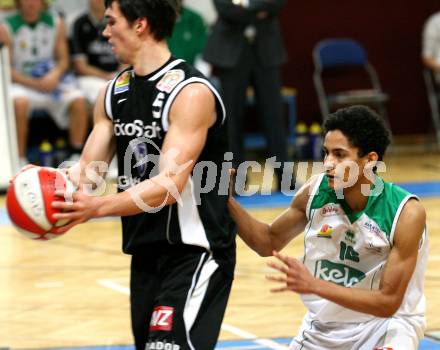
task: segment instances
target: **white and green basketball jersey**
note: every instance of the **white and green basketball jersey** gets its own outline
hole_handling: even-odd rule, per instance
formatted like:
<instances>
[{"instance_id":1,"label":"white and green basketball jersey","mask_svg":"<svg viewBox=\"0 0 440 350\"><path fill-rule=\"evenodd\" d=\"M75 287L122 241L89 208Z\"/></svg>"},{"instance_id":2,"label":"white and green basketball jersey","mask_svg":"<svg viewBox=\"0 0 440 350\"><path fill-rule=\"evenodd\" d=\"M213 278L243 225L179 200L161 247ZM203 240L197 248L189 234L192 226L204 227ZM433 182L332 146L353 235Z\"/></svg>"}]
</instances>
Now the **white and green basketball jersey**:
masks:
<instances>
[{"instance_id":1,"label":"white and green basketball jersey","mask_svg":"<svg viewBox=\"0 0 440 350\"><path fill-rule=\"evenodd\" d=\"M335 191L328 186L328 178L324 175L320 175L313 188L307 207L307 213L309 222L304 233L305 247L304 264L315 277L335 283L346 287L368 289L378 289L383 270L393 244L393 237L399 216L405 203L411 198L418 198L394 184L384 182L380 177L376 178L375 191L368 198L368 202L364 210L353 214L344 199L338 199ZM425 229L420 245L417 265L409 285L401 307L397 312L406 316L417 315L423 315L425 310L425 300L423 292L424 276L427 260L427 237ZM303 295L303 301L313 316L324 322L364 322L374 317L373 316L347 309L336 304L313 295Z\"/></svg>"},{"instance_id":2,"label":"white and green basketball jersey","mask_svg":"<svg viewBox=\"0 0 440 350\"><path fill-rule=\"evenodd\" d=\"M42 75L46 72L38 72L39 69L48 70L39 65L46 64L53 62L54 58L54 51L57 33L57 24L58 18L53 12L45 11L40 16L39 20L33 24L27 24L19 13L9 16L5 19L5 23L13 42L13 56L12 63L15 69L27 75L33 75L35 76Z\"/></svg>"}]
</instances>

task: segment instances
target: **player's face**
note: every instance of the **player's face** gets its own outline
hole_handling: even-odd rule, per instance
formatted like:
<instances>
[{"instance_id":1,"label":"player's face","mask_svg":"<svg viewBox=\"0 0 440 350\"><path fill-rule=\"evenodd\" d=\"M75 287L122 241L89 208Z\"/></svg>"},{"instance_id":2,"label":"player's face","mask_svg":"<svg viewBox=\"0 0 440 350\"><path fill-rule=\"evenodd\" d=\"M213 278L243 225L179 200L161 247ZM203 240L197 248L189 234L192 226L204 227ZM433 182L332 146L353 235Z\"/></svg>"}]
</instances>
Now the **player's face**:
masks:
<instances>
[{"instance_id":1,"label":"player's face","mask_svg":"<svg viewBox=\"0 0 440 350\"><path fill-rule=\"evenodd\" d=\"M40 15L40 12L44 10L44 7L43 0L20 0L18 4L19 8L20 11L25 21L29 23L33 23L37 21Z\"/></svg>"},{"instance_id":2,"label":"player's face","mask_svg":"<svg viewBox=\"0 0 440 350\"><path fill-rule=\"evenodd\" d=\"M139 39L137 36L133 25L128 22L120 10L119 4L117 1L113 1L110 7L105 10L106 26L103 34L112 46L112 50L119 61L125 64L133 64L134 53L139 46Z\"/></svg>"},{"instance_id":3,"label":"player's face","mask_svg":"<svg viewBox=\"0 0 440 350\"><path fill-rule=\"evenodd\" d=\"M358 182L359 178L363 176L364 169L365 165L368 161L368 157L359 157L359 149L351 145L346 136L339 130L332 130L327 133L324 140L324 150L325 154L324 161L324 165L328 179L329 186L334 189L351 187Z\"/></svg>"}]
</instances>

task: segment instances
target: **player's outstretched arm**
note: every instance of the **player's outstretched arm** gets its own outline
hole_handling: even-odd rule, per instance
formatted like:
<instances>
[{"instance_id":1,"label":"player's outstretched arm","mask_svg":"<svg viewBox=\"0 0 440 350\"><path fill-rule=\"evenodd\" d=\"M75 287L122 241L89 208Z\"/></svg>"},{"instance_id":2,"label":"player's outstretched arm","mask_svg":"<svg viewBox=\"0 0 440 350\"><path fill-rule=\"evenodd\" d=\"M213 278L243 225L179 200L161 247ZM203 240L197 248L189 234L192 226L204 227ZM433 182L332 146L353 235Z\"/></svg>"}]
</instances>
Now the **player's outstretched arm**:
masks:
<instances>
[{"instance_id":1,"label":"player's outstretched arm","mask_svg":"<svg viewBox=\"0 0 440 350\"><path fill-rule=\"evenodd\" d=\"M405 204L399 219L394 236L394 243L382 276L378 290L369 290L343 287L333 283L318 279L311 275L304 265L296 259L274 252L280 262L270 262L269 266L279 271L284 275L266 277L270 280L282 284L280 288L273 288L274 293L288 290L303 294L314 294L334 302L346 308L380 317L390 317L397 311L401 304L409 282L412 276L417 260L419 245L424 231L426 216L424 208L419 201L412 199Z\"/></svg>"},{"instance_id":2,"label":"player's outstretched arm","mask_svg":"<svg viewBox=\"0 0 440 350\"><path fill-rule=\"evenodd\" d=\"M231 195L228 202L228 208L231 215L237 226L238 234L249 247L255 251L261 256L270 256L274 250L280 250L286 246L290 241L303 231L307 223L307 219L305 210L309 195L310 181L300 189L289 207L271 224L265 223L253 218Z\"/></svg>"}]
</instances>

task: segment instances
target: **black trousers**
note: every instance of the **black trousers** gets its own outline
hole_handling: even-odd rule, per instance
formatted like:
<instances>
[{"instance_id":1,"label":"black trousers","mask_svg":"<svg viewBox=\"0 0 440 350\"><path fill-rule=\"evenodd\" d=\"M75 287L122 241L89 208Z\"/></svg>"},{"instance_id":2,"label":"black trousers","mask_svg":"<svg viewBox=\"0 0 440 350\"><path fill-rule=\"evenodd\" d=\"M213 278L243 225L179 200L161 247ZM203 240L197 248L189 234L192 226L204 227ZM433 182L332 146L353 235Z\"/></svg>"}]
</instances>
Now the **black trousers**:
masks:
<instances>
[{"instance_id":1,"label":"black trousers","mask_svg":"<svg viewBox=\"0 0 440 350\"><path fill-rule=\"evenodd\" d=\"M185 245L176 245L150 252L146 254L133 256L131 266L131 304L132 328L135 340L136 350L155 349L184 350L209 350L215 348L231 288L233 277L233 267L222 267L215 261L210 253L203 248Z\"/></svg>"},{"instance_id":2,"label":"black trousers","mask_svg":"<svg viewBox=\"0 0 440 350\"><path fill-rule=\"evenodd\" d=\"M282 98L281 93L282 81L281 77L280 66L265 66L260 63L254 51L254 47L247 43L237 65L231 68L221 68L217 69L218 74L221 84L221 91L226 110L228 127L229 143L234 156L233 166L236 168L244 161L244 116L246 101L246 91L248 86L253 85L255 92L256 108L258 113L260 127L264 132L267 140L268 148L268 157L276 156L276 160L283 163L287 161L287 152L286 131L284 126Z\"/></svg>"}]
</instances>

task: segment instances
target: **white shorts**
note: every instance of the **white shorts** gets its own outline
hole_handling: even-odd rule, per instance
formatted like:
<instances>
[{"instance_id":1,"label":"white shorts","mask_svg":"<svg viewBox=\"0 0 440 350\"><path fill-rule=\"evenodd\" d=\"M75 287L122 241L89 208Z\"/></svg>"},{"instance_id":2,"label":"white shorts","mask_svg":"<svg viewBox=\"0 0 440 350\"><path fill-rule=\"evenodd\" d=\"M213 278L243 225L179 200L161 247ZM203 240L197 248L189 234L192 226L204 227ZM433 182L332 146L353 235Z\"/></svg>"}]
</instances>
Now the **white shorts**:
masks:
<instances>
[{"instance_id":1,"label":"white shorts","mask_svg":"<svg viewBox=\"0 0 440 350\"><path fill-rule=\"evenodd\" d=\"M360 323L323 323L312 319L309 312L304 318L297 336L292 341L288 350L371 350L384 348L395 350L417 350L419 341L424 335L424 328L420 325L424 325L424 317L420 316L413 316L410 321L399 317L385 318L374 318L368 322Z\"/></svg>"},{"instance_id":2,"label":"white shorts","mask_svg":"<svg viewBox=\"0 0 440 350\"><path fill-rule=\"evenodd\" d=\"M104 79L98 77L90 76L81 76L77 78L77 82L80 89L81 89L90 105L94 106L100 91L106 84L108 81Z\"/></svg>"},{"instance_id":3,"label":"white shorts","mask_svg":"<svg viewBox=\"0 0 440 350\"><path fill-rule=\"evenodd\" d=\"M29 116L33 110L44 110L48 112L60 129L68 129L69 121L68 111L69 107L76 99L84 97L83 93L78 89L74 83L61 83L56 93L43 93L19 84L13 83L11 90L11 97L14 99L20 97L27 98L30 104Z\"/></svg>"}]
</instances>

